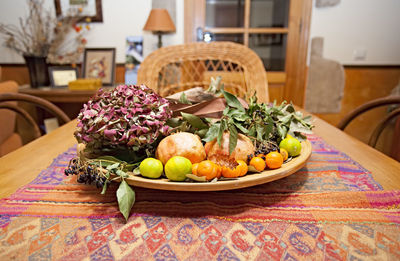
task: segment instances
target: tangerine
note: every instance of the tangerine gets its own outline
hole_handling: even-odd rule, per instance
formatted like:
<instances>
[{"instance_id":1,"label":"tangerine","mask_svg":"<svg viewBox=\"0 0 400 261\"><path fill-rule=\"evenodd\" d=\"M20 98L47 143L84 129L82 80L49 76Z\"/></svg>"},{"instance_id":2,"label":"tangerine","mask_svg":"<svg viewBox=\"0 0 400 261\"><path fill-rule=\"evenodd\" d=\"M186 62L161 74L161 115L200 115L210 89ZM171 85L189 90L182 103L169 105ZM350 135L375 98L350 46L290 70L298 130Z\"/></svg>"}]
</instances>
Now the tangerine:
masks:
<instances>
[{"instance_id":1,"label":"tangerine","mask_svg":"<svg viewBox=\"0 0 400 261\"><path fill-rule=\"evenodd\" d=\"M282 148L280 148L280 154L282 155L283 159L283 161L286 161L287 160L289 155L288 156L288 151L286 149Z\"/></svg>"},{"instance_id":2,"label":"tangerine","mask_svg":"<svg viewBox=\"0 0 400 261\"><path fill-rule=\"evenodd\" d=\"M237 165L236 167L222 166L222 176L226 178L235 178L240 176L242 171L242 168Z\"/></svg>"},{"instance_id":3,"label":"tangerine","mask_svg":"<svg viewBox=\"0 0 400 261\"><path fill-rule=\"evenodd\" d=\"M267 154L266 157L265 161L269 169L275 169L280 168L283 163L283 157L279 152L275 151L274 151Z\"/></svg>"},{"instance_id":4,"label":"tangerine","mask_svg":"<svg viewBox=\"0 0 400 261\"><path fill-rule=\"evenodd\" d=\"M195 163L193 164L192 165L192 174L197 175L197 171L199 164L200 163Z\"/></svg>"},{"instance_id":5,"label":"tangerine","mask_svg":"<svg viewBox=\"0 0 400 261\"><path fill-rule=\"evenodd\" d=\"M195 174L197 176L205 176L207 181L209 181L217 177L217 178L220 177L221 173L221 171L220 166L209 160L204 160L204 161L199 162L197 167L195 167L195 171L192 173ZM193 172L193 167L192 170Z\"/></svg>"},{"instance_id":6,"label":"tangerine","mask_svg":"<svg viewBox=\"0 0 400 261\"><path fill-rule=\"evenodd\" d=\"M246 175L248 171L248 167L245 161L241 160L239 160L237 161L238 165L238 169L239 167L241 171L240 170L240 175L239 175L240 177Z\"/></svg>"},{"instance_id":7,"label":"tangerine","mask_svg":"<svg viewBox=\"0 0 400 261\"><path fill-rule=\"evenodd\" d=\"M266 162L260 157L254 157L250 160L249 165L254 167L257 171L262 171L264 170L266 166Z\"/></svg>"}]
</instances>

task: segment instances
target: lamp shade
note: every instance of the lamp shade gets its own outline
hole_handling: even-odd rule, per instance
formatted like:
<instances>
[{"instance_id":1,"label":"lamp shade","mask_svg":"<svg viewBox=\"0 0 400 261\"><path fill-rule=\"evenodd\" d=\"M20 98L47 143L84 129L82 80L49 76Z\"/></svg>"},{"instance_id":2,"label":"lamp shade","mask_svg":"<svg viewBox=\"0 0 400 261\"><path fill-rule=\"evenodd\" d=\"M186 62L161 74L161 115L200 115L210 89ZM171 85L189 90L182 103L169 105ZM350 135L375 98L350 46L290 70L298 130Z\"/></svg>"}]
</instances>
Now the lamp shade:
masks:
<instances>
[{"instance_id":1,"label":"lamp shade","mask_svg":"<svg viewBox=\"0 0 400 261\"><path fill-rule=\"evenodd\" d=\"M152 9L144 27L143 30L150 31L169 32L173 32L176 30L173 22L167 10L165 9Z\"/></svg>"}]
</instances>

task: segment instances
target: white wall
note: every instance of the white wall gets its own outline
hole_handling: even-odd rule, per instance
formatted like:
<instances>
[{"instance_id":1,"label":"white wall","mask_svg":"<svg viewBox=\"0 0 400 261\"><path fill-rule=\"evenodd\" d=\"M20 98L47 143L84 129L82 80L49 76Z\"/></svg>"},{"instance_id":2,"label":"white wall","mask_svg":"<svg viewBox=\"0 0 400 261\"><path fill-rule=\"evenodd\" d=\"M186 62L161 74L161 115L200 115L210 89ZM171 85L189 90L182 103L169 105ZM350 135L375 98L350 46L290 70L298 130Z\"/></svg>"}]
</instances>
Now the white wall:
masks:
<instances>
[{"instance_id":1,"label":"white wall","mask_svg":"<svg viewBox=\"0 0 400 261\"><path fill-rule=\"evenodd\" d=\"M313 6L310 32L311 38L317 36L324 37L324 57L338 61L345 65L400 65L400 0L341 0L340 4L334 7L316 8L314 2ZM366 55L364 60L355 59L354 54L357 50L362 52L365 49Z\"/></svg>"},{"instance_id":2,"label":"white wall","mask_svg":"<svg viewBox=\"0 0 400 261\"><path fill-rule=\"evenodd\" d=\"M134 35L144 35L144 56L157 48L157 37L149 32L144 32L142 29L151 10L151 0L102 0L103 23L92 23L90 31L85 35L88 41L87 47L114 47L117 49L116 54L116 63L125 63L125 40L127 36ZM13 24L18 25L18 17L25 17L27 10L27 0L0 0L0 23ZM183 43L184 39L183 20L183 0L176 0L176 32L172 34L163 36L163 42L164 46ZM0 63L24 63L23 58L11 50L3 46L3 39L0 39ZM45 0L46 7L51 9L55 14L53 0Z\"/></svg>"}]
</instances>

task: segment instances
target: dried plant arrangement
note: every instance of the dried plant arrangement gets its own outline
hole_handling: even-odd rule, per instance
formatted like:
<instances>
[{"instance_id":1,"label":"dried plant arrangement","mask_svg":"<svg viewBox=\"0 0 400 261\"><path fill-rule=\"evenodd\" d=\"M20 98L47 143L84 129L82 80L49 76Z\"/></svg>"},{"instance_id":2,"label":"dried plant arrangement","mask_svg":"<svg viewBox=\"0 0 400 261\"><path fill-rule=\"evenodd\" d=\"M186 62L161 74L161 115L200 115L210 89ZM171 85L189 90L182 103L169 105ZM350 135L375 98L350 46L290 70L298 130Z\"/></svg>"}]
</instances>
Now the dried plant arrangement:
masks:
<instances>
[{"instance_id":1,"label":"dried plant arrangement","mask_svg":"<svg viewBox=\"0 0 400 261\"><path fill-rule=\"evenodd\" d=\"M48 62L56 64L73 64L79 62L87 42L83 34L90 30L89 19L83 21L80 15L81 9L78 9L77 13L70 12L65 16L55 17L50 10L45 9L43 0L28 0L29 13L26 18L19 17L19 26L13 25L0 24L0 34L4 36L5 40L5 46L24 56L47 57Z\"/></svg>"}]
</instances>

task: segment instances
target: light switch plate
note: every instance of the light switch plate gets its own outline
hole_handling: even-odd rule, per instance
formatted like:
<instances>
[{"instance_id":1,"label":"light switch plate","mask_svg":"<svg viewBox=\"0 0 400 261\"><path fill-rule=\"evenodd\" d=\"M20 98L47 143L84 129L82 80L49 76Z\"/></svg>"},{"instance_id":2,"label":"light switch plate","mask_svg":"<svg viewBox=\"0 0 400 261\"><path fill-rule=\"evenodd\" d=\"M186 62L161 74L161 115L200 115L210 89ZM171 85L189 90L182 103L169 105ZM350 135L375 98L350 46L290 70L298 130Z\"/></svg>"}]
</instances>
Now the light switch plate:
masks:
<instances>
[{"instance_id":1,"label":"light switch plate","mask_svg":"<svg viewBox=\"0 0 400 261\"><path fill-rule=\"evenodd\" d=\"M367 49L363 47L358 47L360 48L356 48L353 52L353 59L358 61L362 61L366 60L367 54Z\"/></svg>"}]
</instances>

